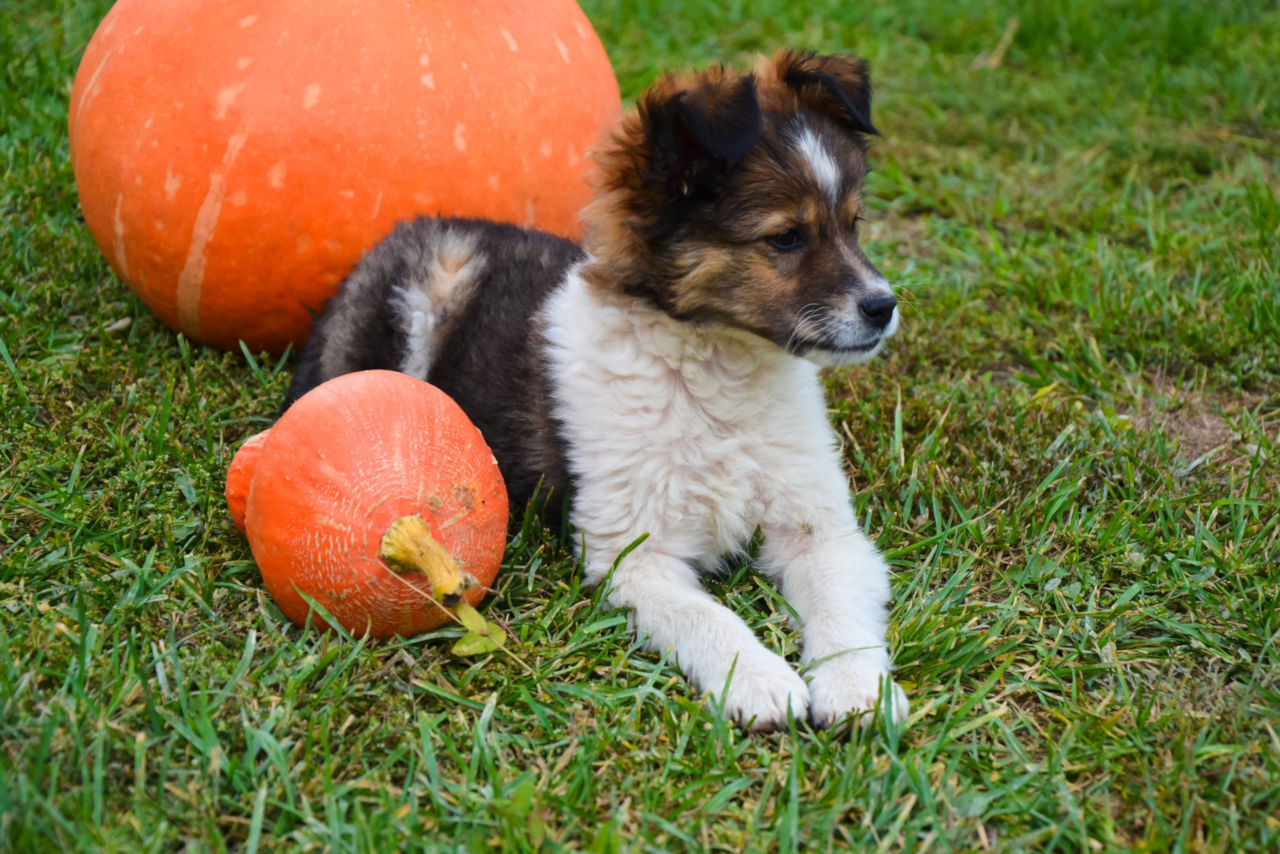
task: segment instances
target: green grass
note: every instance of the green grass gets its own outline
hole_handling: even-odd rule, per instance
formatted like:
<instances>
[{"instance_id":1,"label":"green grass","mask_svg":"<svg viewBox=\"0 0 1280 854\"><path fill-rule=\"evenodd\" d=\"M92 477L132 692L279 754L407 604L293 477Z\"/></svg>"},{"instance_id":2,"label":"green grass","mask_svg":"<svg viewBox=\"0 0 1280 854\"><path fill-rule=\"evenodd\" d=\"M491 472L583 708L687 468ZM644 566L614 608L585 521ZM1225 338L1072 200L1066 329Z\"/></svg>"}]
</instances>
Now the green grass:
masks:
<instances>
[{"instance_id":1,"label":"green grass","mask_svg":"<svg viewBox=\"0 0 1280 854\"><path fill-rule=\"evenodd\" d=\"M630 98L661 69L750 56L783 43L868 55L878 83L869 254L907 294L904 333L874 366L831 374L832 417L845 441L860 516L895 566L891 639L914 709L908 726L745 737L710 715L670 665L636 649L620 615L601 610L565 547L532 526L513 536L499 590L485 609L510 623L532 675L505 658L451 659L443 635L374 645L293 629L273 606L221 500L223 475L237 441L270 422L291 366L190 346L163 327L110 273L80 221L65 139L65 107L77 60L107 2L0 2L0 561L0 850L357 849L823 850L1280 850L1280 353L1280 8L1262 0L1031 3L923 0L585 3ZM783 603L746 567L714 587L774 645L795 654Z\"/></svg>"}]
</instances>

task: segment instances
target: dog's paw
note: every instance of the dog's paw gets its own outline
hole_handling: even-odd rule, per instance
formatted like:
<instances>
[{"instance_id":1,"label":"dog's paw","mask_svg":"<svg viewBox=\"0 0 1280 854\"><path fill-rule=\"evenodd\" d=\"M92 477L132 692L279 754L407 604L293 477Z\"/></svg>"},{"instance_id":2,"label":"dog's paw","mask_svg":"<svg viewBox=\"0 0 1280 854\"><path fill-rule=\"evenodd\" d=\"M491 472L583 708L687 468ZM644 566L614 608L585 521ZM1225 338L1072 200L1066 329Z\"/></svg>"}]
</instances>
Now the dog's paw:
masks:
<instances>
[{"instance_id":1,"label":"dog's paw","mask_svg":"<svg viewBox=\"0 0 1280 854\"><path fill-rule=\"evenodd\" d=\"M753 733L770 732L786 729L788 724L788 708L796 720L803 721L810 713L810 693L808 685L780 656L762 650L753 656L740 655L727 683L712 691L709 699L714 707L722 709L722 714L746 730Z\"/></svg>"},{"instance_id":2,"label":"dog's paw","mask_svg":"<svg viewBox=\"0 0 1280 854\"><path fill-rule=\"evenodd\" d=\"M814 667L809 678L810 720L817 728L829 728L848 715L878 710L882 713L888 708L894 721L898 723L905 721L909 712L909 704L905 692L890 677L887 657L881 654L850 653L833 658ZM869 715L863 721L871 720Z\"/></svg>"}]
</instances>

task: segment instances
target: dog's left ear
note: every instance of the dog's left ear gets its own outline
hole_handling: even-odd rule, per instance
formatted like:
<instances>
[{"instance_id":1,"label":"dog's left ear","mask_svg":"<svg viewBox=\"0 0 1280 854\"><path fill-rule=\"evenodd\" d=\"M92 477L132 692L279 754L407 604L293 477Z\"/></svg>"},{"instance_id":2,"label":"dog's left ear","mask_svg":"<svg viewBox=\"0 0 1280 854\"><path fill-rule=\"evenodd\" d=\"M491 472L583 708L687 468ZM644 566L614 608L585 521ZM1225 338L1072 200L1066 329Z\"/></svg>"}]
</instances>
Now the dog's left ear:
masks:
<instances>
[{"instance_id":1,"label":"dog's left ear","mask_svg":"<svg viewBox=\"0 0 1280 854\"><path fill-rule=\"evenodd\" d=\"M858 133L879 135L879 131L872 125L870 114L872 90L867 61L839 55L817 55L811 52L783 50L775 58L775 65L779 79L798 93L802 102L811 108L831 116Z\"/></svg>"}]
</instances>

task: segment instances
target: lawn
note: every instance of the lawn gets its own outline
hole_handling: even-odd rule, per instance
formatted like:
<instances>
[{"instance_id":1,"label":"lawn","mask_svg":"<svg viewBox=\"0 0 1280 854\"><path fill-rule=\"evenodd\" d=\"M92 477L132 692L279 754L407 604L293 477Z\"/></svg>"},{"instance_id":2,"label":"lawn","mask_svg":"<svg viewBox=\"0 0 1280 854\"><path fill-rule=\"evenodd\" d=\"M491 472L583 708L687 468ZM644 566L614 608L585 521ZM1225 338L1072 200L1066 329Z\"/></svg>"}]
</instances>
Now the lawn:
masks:
<instances>
[{"instance_id":1,"label":"lawn","mask_svg":"<svg viewBox=\"0 0 1280 854\"><path fill-rule=\"evenodd\" d=\"M829 374L831 417L842 437L860 519L894 565L891 641L913 708L908 724L746 737L711 715L670 664L637 649L624 622L584 589L570 548L531 524L513 532L501 581L484 610L511 625L524 667L505 657L451 658L452 631L383 645L293 629L274 607L222 501L223 476L237 442L270 423L292 363L192 346L161 325L113 276L81 223L65 140L66 103L79 56L109 2L0 1L0 559L0 850L588 849L593 850L1280 850L1280 84L1280 6L1263 0L1017 3L1006 0L584 2L630 99L663 68L748 59L783 43L868 56L877 82L868 254L901 289L904 331L874 365ZM771 644L795 655L784 603L745 565L714 586Z\"/></svg>"}]
</instances>

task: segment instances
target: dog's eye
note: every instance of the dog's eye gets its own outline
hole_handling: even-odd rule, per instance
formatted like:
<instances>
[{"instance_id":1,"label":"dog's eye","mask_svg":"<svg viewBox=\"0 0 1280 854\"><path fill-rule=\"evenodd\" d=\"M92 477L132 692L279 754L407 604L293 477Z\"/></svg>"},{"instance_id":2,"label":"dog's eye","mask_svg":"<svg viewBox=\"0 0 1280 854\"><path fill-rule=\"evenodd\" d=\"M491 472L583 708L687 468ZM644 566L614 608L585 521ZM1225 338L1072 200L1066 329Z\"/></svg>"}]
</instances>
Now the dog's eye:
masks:
<instances>
[{"instance_id":1,"label":"dog's eye","mask_svg":"<svg viewBox=\"0 0 1280 854\"><path fill-rule=\"evenodd\" d=\"M808 241L807 235L802 229L793 227L777 234L771 235L764 238L767 243L779 251L786 252L796 251L804 247Z\"/></svg>"}]
</instances>

